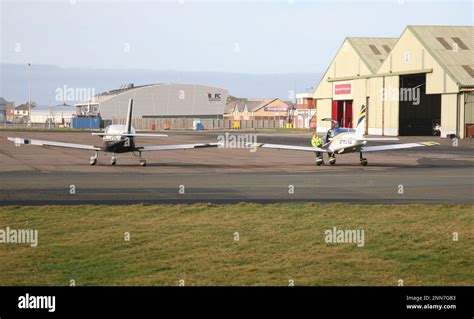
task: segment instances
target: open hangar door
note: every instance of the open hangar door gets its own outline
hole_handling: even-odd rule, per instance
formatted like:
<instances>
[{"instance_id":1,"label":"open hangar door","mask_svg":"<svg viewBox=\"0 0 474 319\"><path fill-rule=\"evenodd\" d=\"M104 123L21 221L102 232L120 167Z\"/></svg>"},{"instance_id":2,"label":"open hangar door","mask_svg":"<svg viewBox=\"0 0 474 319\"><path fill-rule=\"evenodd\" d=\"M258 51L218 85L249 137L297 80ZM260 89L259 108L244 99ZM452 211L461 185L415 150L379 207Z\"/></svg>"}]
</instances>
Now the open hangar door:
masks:
<instances>
[{"instance_id":1,"label":"open hangar door","mask_svg":"<svg viewBox=\"0 0 474 319\"><path fill-rule=\"evenodd\" d=\"M474 92L466 92L465 95L465 137L472 138L474 137Z\"/></svg>"},{"instance_id":2,"label":"open hangar door","mask_svg":"<svg viewBox=\"0 0 474 319\"><path fill-rule=\"evenodd\" d=\"M333 100L332 107L332 119L338 122L340 127L347 128L353 128L353 110L352 106L353 102L352 100Z\"/></svg>"},{"instance_id":3,"label":"open hangar door","mask_svg":"<svg viewBox=\"0 0 474 319\"><path fill-rule=\"evenodd\" d=\"M409 75L400 76L399 91L399 136L416 136L433 135L433 127L437 122L439 125L441 118L441 94L426 94L426 74Z\"/></svg>"}]
</instances>

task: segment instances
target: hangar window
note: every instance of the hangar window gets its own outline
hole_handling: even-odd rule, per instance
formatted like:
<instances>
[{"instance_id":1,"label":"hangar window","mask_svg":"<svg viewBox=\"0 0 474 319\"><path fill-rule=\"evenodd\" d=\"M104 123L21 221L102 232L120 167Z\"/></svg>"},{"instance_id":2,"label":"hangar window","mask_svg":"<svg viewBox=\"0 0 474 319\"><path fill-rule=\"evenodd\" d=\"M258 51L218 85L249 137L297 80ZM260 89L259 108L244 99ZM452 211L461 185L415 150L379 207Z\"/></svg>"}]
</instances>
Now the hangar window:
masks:
<instances>
[{"instance_id":1,"label":"hangar window","mask_svg":"<svg viewBox=\"0 0 474 319\"><path fill-rule=\"evenodd\" d=\"M381 55L381 52L379 51L375 45L372 44L368 46L370 47L370 48L375 55Z\"/></svg>"},{"instance_id":2,"label":"hangar window","mask_svg":"<svg viewBox=\"0 0 474 319\"><path fill-rule=\"evenodd\" d=\"M458 46L460 48L463 50L469 50L469 49L466 45L460 38L456 37L452 37L452 39Z\"/></svg>"},{"instance_id":3,"label":"hangar window","mask_svg":"<svg viewBox=\"0 0 474 319\"><path fill-rule=\"evenodd\" d=\"M383 47L386 52L386 53L390 53L391 49L388 45L384 45L381 47Z\"/></svg>"},{"instance_id":4,"label":"hangar window","mask_svg":"<svg viewBox=\"0 0 474 319\"><path fill-rule=\"evenodd\" d=\"M462 65L463 69L472 77L474 78L474 69L469 65Z\"/></svg>"},{"instance_id":5,"label":"hangar window","mask_svg":"<svg viewBox=\"0 0 474 319\"><path fill-rule=\"evenodd\" d=\"M450 44L442 37L436 37L436 38L438 41L445 49L452 50L452 48Z\"/></svg>"}]
</instances>

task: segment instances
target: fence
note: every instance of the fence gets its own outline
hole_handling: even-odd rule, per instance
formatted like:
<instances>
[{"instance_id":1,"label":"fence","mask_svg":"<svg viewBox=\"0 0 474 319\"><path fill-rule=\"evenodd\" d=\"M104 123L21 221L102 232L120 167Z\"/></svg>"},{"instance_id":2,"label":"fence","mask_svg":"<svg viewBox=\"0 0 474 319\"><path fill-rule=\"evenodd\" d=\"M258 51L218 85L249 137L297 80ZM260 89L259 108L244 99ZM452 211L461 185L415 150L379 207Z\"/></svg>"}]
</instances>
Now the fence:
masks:
<instances>
[{"instance_id":1,"label":"fence","mask_svg":"<svg viewBox=\"0 0 474 319\"><path fill-rule=\"evenodd\" d=\"M25 123L10 123L0 122L0 128L11 129L25 129L30 128L39 129L58 128L60 124L51 123L51 126L47 123L33 123L29 124Z\"/></svg>"},{"instance_id":2,"label":"fence","mask_svg":"<svg viewBox=\"0 0 474 319\"><path fill-rule=\"evenodd\" d=\"M167 125L171 129L193 129L193 126L195 119L189 118L144 118L140 119L133 119L132 126L138 130L151 130L154 128L158 130L163 130ZM276 128L285 128L285 120L239 120L240 125L240 129L248 130L249 129ZM220 119L200 119L202 126L206 130L231 129L236 127L233 126L234 120ZM125 124L125 118L113 118L111 123L105 123L105 125L110 124Z\"/></svg>"},{"instance_id":3,"label":"fence","mask_svg":"<svg viewBox=\"0 0 474 319\"><path fill-rule=\"evenodd\" d=\"M238 127L242 130L246 130L272 128L285 128L286 120L239 120L237 121L224 119L200 119L201 124L205 130L234 129ZM143 118L141 119L134 119L132 125L138 130L152 130L153 128L157 130L164 130L166 123L173 130L189 130L193 129L194 119L186 118L159 118L155 119L149 118ZM25 128L29 127L36 128L50 128L47 124L43 123L33 123L29 125L25 123L9 123L5 125L5 123L0 123L0 128ZM112 124L125 124L125 118L114 118L111 120L104 120L103 127ZM51 128L57 127L59 126L54 124ZM232 125L238 122L238 126Z\"/></svg>"}]
</instances>

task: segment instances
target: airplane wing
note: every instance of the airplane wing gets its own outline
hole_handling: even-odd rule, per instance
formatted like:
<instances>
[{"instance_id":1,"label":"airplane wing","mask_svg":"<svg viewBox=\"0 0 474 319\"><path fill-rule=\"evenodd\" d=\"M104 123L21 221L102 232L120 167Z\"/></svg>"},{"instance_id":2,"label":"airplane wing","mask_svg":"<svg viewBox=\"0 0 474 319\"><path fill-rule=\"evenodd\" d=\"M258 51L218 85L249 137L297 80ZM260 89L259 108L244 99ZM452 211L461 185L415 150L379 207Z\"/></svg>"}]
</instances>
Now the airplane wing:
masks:
<instances>
[{"instance_id":1,"label":"airplane wing","mask_svg":"<svg viewBox=\"0 0 474 319\"><path fill-rule=\"evenodd\" d=\"M392 144L387 145L371 146L365 146L360 149L361 152L368 152L385 151L401 149L414 148L419 147L432 146L439 145L439 143L433 142L416 142L418 143L414 143Z\"/></svg>"},{"instance_id":2,"label":"airplane wing","mask_svg":"<svg viewBox=\"0 0 474 319\"><path fill-rule=\"evenodd\" d=\"M256 143L254 144L248 144L248 146L258 148L265 148L283 150L303 151L316 152L330 152L326 149L315 147L298 146L288 145L272 144L260 143Z\"/></svg>"},{"instance_id":3,"label":"airplane wing","mask_svg":"<svg viewBox=\"0 0 474 319\"><path fill-rule=\"evenodd\" d=\"M397 141L400 139L395 137L389 138L375 138L365 137L361 137L363 138L358 138L358 140L367 141Z\"/></svg>"},{"instance_id":4,"label":"airplane wing","mask_svg":"<svg viewBox=\"0 0 474 319\"><path fill-rule=\"evenodd\" d=\"M26 139L15 137L17 138L8 137L7 139L12 142L17 146L19 146L23 144L26 145L49 146L69 148L76 149L89 150L100 151L101 149L102 148L90 145L79 144L69 143L50 141L31 139Z\"/></svg>"},{"instance_id":5,"label":"airplane wing","mask_svg":"<svg viewBox=\"0 0 474 319\"><path fill-rule=\"evenodd\" d=\"M116 136L135 137L168 137L168 135L166 134L158 134L140 133L121 134L107 133L102 132L100 133L92 133L92 135L97 136Z\"/></svg>"},{"instance_id":6,"label":"airplane wing","mask_svg":"<svg viewBox=\"0 0 474 319\"><path fill-rule=\"evenodd\" d=\"M136 151L157 151L176 150L180 150L193 149L202 148L217 147L221 144L217 143L201 143L197 144L187 144L171 145L149 146L138 147Z\"/></svg>"}]
</instances>

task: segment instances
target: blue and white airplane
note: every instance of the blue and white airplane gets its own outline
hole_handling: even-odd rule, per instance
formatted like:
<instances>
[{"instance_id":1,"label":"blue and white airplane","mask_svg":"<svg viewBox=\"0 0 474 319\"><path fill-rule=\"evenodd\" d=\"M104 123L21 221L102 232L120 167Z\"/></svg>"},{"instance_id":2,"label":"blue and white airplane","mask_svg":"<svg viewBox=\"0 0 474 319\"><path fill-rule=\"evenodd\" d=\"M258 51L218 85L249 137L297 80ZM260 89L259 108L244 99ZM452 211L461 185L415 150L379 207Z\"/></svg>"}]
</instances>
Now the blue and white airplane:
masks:
<instances>
[{"instance_id":1,"label":"blue and white airplane","mask_svg":"<svg viewBox=\"0 0 474 319\"><path fill-rule=\"evenodd\" d=\"M320 147L312 147L272 144L258 143L250 145L256 148L265 148L282 150L303 151L312 152L316 154L316 165L321 165L324 163L323 156L324 152L328 154L329 162L333 166L336 162L336 154L342 154L359 152L360 156L360 164L366 167L368 163L367 159L363 157L363 153L404 149L439 145L439 143L433 142L425 142L407 143L383 145L371 146L366 146L367 142L372 141L391 141L398 140L398 138L370 138L364 136L366 117L366 106L362 105L359 119L355 129L349 128L339 128L336 121L333 121L335 128L328 131L324 139L324 144ZM322 119L330 121L332 119Z\"/></svg>"}]
</instances>

